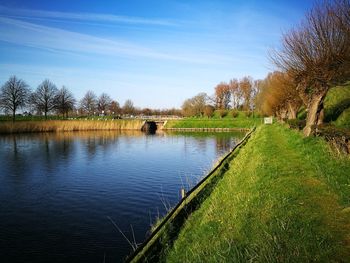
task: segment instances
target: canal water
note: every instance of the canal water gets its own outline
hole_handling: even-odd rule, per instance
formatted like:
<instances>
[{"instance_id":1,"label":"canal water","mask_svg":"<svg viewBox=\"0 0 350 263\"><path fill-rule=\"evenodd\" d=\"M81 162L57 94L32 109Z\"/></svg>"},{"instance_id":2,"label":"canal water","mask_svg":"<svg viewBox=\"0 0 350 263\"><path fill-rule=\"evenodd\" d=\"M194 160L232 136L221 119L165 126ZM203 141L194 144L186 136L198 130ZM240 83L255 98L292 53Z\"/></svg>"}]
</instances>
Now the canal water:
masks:
<instances>
[{"instance_id":1,"label":"canal water","mask_svg":"<svg viewBox=\"0 0 350 263\"><path fill-rule=\"evenodd\" d=\"M245 134L238 133L157 133L151 136L140 132L102 132L53 133L13 135L0 136L0 262L122 262L131 251L131 247L118 229L132 242L141 243L145 238L150 227L158 217L164 216L167 210L179 201L181 188L190 188L206 174L220 157L229 151Z\"/></svg>"}]
</instances>

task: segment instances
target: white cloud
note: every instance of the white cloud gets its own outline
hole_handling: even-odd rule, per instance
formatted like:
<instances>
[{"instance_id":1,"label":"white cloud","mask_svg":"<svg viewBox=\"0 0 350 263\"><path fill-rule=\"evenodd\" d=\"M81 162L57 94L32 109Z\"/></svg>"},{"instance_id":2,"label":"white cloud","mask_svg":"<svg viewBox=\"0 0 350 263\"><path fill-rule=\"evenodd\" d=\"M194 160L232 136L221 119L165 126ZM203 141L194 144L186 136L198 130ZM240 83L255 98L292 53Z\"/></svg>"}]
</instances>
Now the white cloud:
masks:
<instances>
[{"instance_id":1,"label":"white cloud","mask_svg":"<svg viewBox=\"0 0 350 263\"><path fill-rule=\"evenodd\" d=\"M38 10L28 9L8 8L0 5L0 14L15 17L37 18L58 19L68 20L89 21L102 22L115 23L138 24L148 25L165 26L174 26L179 24L179 22L166 19L157 19L153 18L151 19L139 17L122 16L118 15L107 14L89 13L82 13L62 12L56 11Z\"/></svg>"},{"instance_id":2,"label":"white cloud","mask_svg":"<svg viewBox=\"0 0 350 263\"><path fill-rule=\"evenodd\" d=\"M176 54L161 52L129 42L120 40L113 40L56 28L36 24L22 21L17 19L13 19L0 16L0 40L15 44L47 50L53 52L80 52L82 53L121 57L139 57L155 59L168 60L191 63L196 63L203 64L228 62L226 57L214 54L205 54L199 53L191 55L185 54Z\"/></svg>"}]
</instances>

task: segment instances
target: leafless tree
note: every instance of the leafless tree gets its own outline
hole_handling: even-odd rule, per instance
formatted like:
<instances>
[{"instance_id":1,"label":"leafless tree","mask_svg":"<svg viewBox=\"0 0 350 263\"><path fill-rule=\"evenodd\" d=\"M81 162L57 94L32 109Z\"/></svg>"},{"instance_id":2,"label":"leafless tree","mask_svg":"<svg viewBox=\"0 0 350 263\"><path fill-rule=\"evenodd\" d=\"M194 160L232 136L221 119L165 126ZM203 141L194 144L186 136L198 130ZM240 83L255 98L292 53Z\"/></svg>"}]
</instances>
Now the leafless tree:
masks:
<instances>
[{"instance_id":1,"label":"leafless tree","mask_svg":"<svg viewBox=\"0 0 350 263\"><path fill-rule=\"evenodd\" d=\"M47 118L47 113L51 111L55 108L55 105L54 100L57 92L57 88L56 87L50 80L46 79L38 86L34 93L31 94L30 99L31 104L32 104L37 111L44 113L45 117L46 120Z\"/></svg>"},{"instance_id":2,"label":"leafless tree","mask_svg":"<svg viewBox=\"0 0 350 263\"><path fill-rule=\"evenodd\" d=\"M203 112L205 116L209 118L213 116L215 110L214 106L210 105L205 105Z\"/></svg>"},{"instance_id":3,"label":"leafless tree","mask_svg":"<svg viewBox=\"0 0 350 263\"><path fill-rule=\"evenodd\" d=\"M220 82L215 88L215 96L216 108L219 109L228 109L229 107L231 93L230 91L230 87L227 83L223 82Z\"/></svg>"},{"instance_id":4,"label":"leafless tree","mask_svg":"<svg viewBox=\"0 0 350 263\"><path fill-rule=\"evenodd\" d=\"M100 113L102 113L106 114L106 112L109 108L110 104L111 106L112 101L111 97L107 94L106 93L102 93L98 99L97 106L97 107Z\"/></svg>"},{"instance_id":5,"label":"leafless tree","mask_svg":"<svg viewBox=\"0 0 350 263\"><path fill-rule=\"evenodd\" d=\"M207 94L205 93L199 93L199 94L189 99L185 100L182 106L182 111L184 116L202 116L204 113L205 108L207 104L208 98Z\"/></svg>"},{"instance_id":6,"label":"leafless tree","mask_svg":"<svg viewBox=\"0 0 350 263\"><path fill-rule=\"evenodd\" d=\"M88 91L85 95L81 100L80 102L80 106L83 112L89 115L93 115L96 110L97 104L97 100L96 96L92 91Z\"/></svg>"},{"instance_id":7,"label":"leafless tree","mask_svg":"<svg viewBox=\"0 0 350 263\"><path fill-rule=\"evenodd\" d=\"M135 110L136 110L132 101L133 100L127 99L129 100L126 100L123 106L123 113L126 114L132 115L135 114Z\"/></svg>"},{"instance_id":8,"label":"leafless tree","mask_svg":"<svg viewBox=\"0 0 350 263\"><path fill-rule=\"evenodd\" d=\"M229 85L229 89L231 93L232 107L233 109L237 109L239 106L242 99L242 93L240 88L239 83L237 79L234 78L230 80Z\"/></svg>"},{"instance_id":9,"label":"leafless tree","mask_svg":"<svg viewBox=\"0 0 350 263\"><path fill-rule=\"evenodd\" d=\"M323 102L327 93L331 86L342 82L348 79L350 75L350 58L349 23L350 4L348 0L340 0L335 3L325 2L320 5L314 7L307 15L305 20L299 27L295 28L283 36L282 43L282 48L273 52L271 58L275 65L284 71L289 73L297 83L297 89L303 101L307 108L307 115L306 126L304 129L304 135L309 136L312 130L312 126L322 123L323 119Z\"/></svg>"},{"instance_id":10,"label":"leafless tree","mask_svg":"<svg viewBox=\"0 0 350 263\"><path fill-rule=\"evenodd\" d=\"M63 86L60 90L57 91L54 101L55 108L59 114L66 115L67 118L68 116L68 112L73 110L76 101L73 95L67 88Z\"/></svg>"},{"instance_id":11,"label":"leafless tree","mask_svg":"<svg viewBox=\"0 0 350 263\"><path fill-rule=\"evenodd\" d=\"M15 121L16 113L16 112L19 108L23 107L27 104L30 91L27 84L21 79L19 79L15 76L11 76L8 81L6 81L4 85L1 87L0 96L0 107L6 111L4 112L11 112L12 114L12 120Z\"/></svg>"},{"instance_id":12,"label":"leafless tree","mask_svg":"<svg viewBox=\"0 0 350 263\"><path fill-rule=\"evenodd\" d=\"M110 104L109 107L109 111L113 114L119 114L121 113L121 109L119 103L117 101L113 100Z\"/></svg>"},{"instance_id":13,"label":"leafless tree","mask_svg":"<svg viewBox=\"0 0 350 263\"><path fill-rule=\"evenodd\" d=\"M248 76L244 77L239 81L239 86L242 93L243 98L244 102L243 106L244 110L246 110L250 111L251 107L251 102L253 87L253 81L252 77Z\"/></svg>"}]
</instances>

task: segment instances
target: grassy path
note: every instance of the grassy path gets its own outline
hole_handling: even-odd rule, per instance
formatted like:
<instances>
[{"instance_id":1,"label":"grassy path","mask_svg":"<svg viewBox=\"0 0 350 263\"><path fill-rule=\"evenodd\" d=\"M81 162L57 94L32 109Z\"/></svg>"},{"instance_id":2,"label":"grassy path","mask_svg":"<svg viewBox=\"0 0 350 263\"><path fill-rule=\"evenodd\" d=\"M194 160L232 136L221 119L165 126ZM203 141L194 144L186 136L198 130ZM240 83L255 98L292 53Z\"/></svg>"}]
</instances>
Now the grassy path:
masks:
<instances>
[{"instance_id":1,"label":"grassy path","mask_svg":"<svg viewBox=\"0 0 350 263\"><path fill-rule=\"evenodd\" d=\"M277 125L259 127L253 137L230 164L230 169L210 196L195 213L190 216L166 258L167 262L245 262L249 261L260 262L350 262L350 162L348 158L334 156L324 142L317 138L302 138L300 134Z\"/></svg>"}]
</instances>

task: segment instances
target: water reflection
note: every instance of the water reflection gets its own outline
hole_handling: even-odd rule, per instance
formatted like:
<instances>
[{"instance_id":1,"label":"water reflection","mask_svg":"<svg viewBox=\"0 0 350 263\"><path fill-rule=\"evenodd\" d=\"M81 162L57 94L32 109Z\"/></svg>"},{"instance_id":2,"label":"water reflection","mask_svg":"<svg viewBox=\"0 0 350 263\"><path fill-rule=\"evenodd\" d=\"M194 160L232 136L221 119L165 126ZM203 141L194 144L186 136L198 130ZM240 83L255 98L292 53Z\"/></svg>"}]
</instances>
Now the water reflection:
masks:
<instances>
[{"instance_id":1,"label":"water reflection","mask_svg":"<svg viewBox=\"0 0 350 263\"><path fill-rule=\"evenodd\" d=\"M179 200L179 189L184 186L188 188L200 179L218 158L231 149L243 134L221 133L201 133L161 132L151 135L136 131L117 132L113 131L101 132L76 132L12 135L0 136L0 248L4 252L1 259L5 262L33 261L38 262L100 262L106 254L106 262L118 262L130 252L130 247L106 217L111 217L126 234L130 234L130 224L134 226L136 241L141 242L149 228L150 221L154 222L156 216L166 214L164 204L173 205Z\"/></svg>"}]
</instances>

